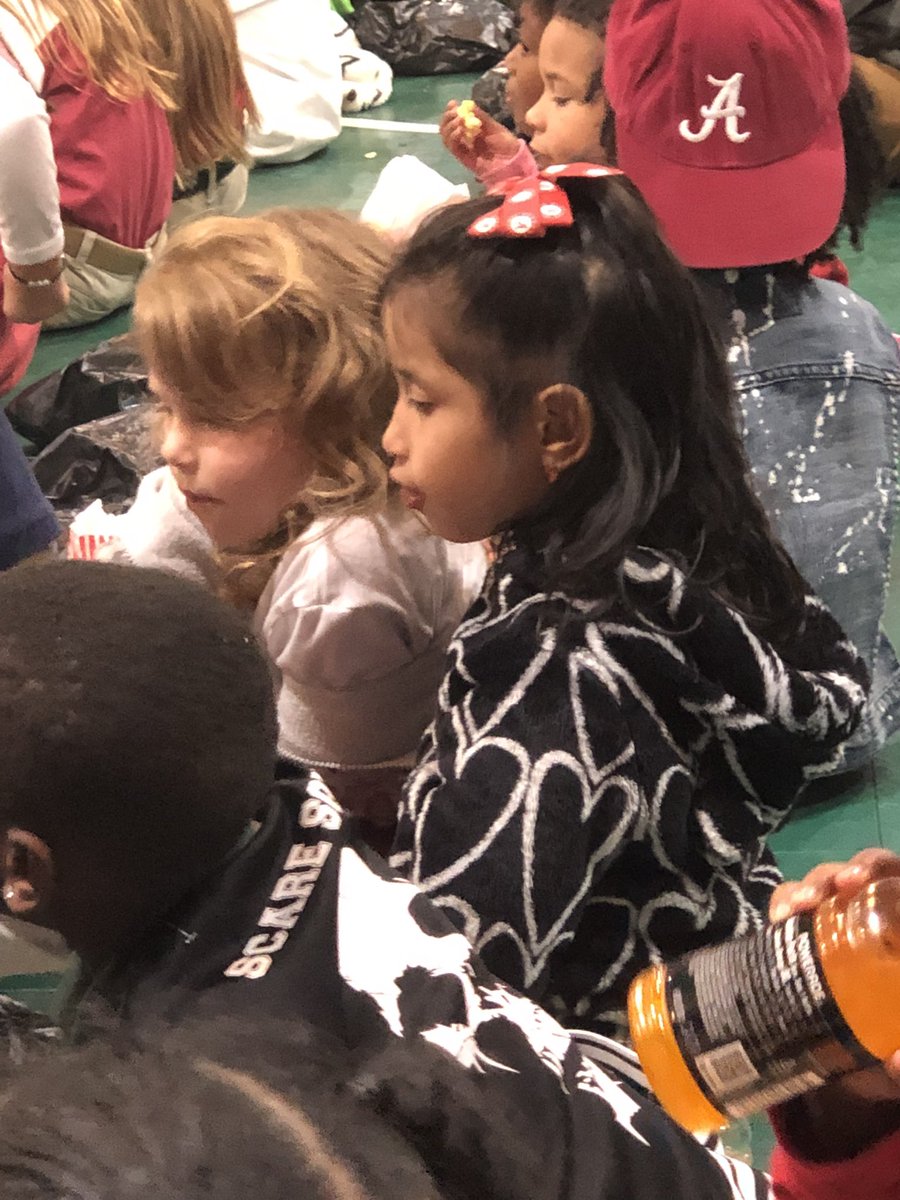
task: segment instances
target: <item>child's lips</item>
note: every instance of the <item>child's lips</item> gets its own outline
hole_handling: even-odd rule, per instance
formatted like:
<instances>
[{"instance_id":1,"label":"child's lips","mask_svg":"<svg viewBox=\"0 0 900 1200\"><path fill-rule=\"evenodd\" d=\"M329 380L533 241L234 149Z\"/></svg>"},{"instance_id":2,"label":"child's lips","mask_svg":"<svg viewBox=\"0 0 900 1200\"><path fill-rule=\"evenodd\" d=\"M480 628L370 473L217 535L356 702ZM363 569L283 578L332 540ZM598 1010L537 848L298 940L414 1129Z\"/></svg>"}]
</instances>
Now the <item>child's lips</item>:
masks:
<instances>
[{"instance_id":1,"label":"child's lips","mask_svg":"<svg viewBox=\"0 0 900 1200\"><path fill-rule=\"evenodd\" d=\"M401 487L401 494L403 501L409 509L416 511L421 511L424 507L425 498L423 493L415 489Z\"/></svg>"},{"instance_id":2,"label":"child's lips","mask_svg":"<svg viewBox=\"0 0 900 1200\"><path fill-rule=\"evenodd\" d=\"M180 488L187 504L194 506L215 505L222 503L219 499L206 494L194 492L188 489Z\"/></svg>"},{"instance_id":3,"label":"child's lips","mask_svg":"<svg viewBox=\"0 0 900 1200\"><path fill-rule=\"evenodd\" d=\"M403 503L410 509L416 511L420 511L424 508L425 497L423 492L416 488L404 484L399 481L395 477L391 476L392 480L397 485Z\"/></svg>"}]
</instances>

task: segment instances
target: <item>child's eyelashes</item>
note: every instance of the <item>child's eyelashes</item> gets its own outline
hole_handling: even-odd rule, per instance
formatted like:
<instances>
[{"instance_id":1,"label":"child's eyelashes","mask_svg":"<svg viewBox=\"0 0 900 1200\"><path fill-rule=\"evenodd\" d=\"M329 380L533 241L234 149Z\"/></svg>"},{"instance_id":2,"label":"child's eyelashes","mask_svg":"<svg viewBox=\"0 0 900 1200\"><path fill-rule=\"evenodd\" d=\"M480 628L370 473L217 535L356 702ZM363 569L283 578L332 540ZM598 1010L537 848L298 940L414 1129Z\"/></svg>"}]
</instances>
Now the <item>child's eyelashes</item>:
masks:
<instances>
[{"instance_id":1,"label":"child's eyelashes","mask_svg":"<svg viewBox=\"0 0 900 1200\"><path fill-rule=\"evenodd\" d=\"M398 386L398 392L400 400L420 415L428 415L435 407L434 402L418 398L412 391L412 387L417 386L406 373L397 371L396 375Z\"/></svg>"},{"instance_id":2,"label":"child's eyelashes","mask_svg":"<svg viewBox=\"0 0 900 1200\"><path fill-rule=\"evenodd\" d=\"M411 397L407 397L407 402L414 411L423 416L429 415L433 411L435 406L432 402L421 400Z\"/></svg>"},{"instance_id":3,"label":"child's eyelashes","mask_svg":"<svg viewBox=\"0 0 900 1200\"><path fill-rule=\"evenodd\" d=\"M153 403L153 414L158 420L169 421L177 419L182 426L201 432L217 432L246 429L247 425L230 426L226 424L187 415L184 411L170 403L162 401L151 395L151 399Z\"/></svg>"},{"instance_id":4,"label":"child's eyelashes","mask_svg":"<svg viewBox=\"0 0 900 1200\"><path fill-rule=\"evenodd\" d=\"M555 106L559 108L566 108L572 101L571 97L555 96L552 98Z\"/></svg>"}]
</instances>

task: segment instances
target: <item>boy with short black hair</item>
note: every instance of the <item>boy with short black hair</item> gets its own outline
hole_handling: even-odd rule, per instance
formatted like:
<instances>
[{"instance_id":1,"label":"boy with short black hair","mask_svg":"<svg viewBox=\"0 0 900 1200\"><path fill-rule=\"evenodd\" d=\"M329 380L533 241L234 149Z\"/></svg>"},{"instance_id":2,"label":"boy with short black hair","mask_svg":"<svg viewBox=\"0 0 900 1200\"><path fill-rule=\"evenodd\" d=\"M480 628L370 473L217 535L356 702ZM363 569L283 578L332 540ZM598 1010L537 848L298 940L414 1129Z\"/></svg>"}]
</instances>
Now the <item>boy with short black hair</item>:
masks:
<instances>
[{"instance_id":1,"label":"boy with short black hair","mask_svg":"<svg viewBox=\"0 0 900 1200\"><path fill-rule=\"evenodd\" d=\"M0 1200L248 1200L288 1200L547 1200L557 1200L557 1176L547 1159L562 1159L564 1148L516 1136L522 1118L502 1107L485 1111L476 1084L446 1056L421 1042L395 1039L385 1048L362 1047L351 1055L299 1022L235 1021L213 1010L177 1028L117 1029L110 1038L62 1048L27 1068L0 1073L0 1090L15 1093L0 1125Z\"/></svg>"}]
</instances>

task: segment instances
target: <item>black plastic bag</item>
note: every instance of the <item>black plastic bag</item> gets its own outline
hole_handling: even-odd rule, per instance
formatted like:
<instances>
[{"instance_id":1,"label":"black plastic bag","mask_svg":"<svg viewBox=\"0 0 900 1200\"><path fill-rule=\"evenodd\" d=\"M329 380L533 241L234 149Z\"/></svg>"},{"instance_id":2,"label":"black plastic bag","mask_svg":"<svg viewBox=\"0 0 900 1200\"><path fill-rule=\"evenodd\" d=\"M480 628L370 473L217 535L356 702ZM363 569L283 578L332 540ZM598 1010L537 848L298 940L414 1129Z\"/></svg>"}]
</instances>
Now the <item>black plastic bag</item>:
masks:
<instances>
[{"instance_id":1,"label":"black plastic bag","mask_svg":"<svg viewBox=\"0 0 900 1200\"><path fill-rule=\"evenodd\" d=\"M514 121L506 102L506 90L508 79L508 70L504 67L498 66L490 69L479 78L472 87L471 97L475 104L508 129L514 131Z\"/></svg>"},{"instance_id":2,"label":"black plastic bag","mask_svg":"<svg viewBox=\"0 0 900 1200\"><path fill-rule=\"evenodd\" d=\"M8 405L6 412L15 430L41 451L68 429L119 412L145 400L147 395L147 372L127 334L100 344L60 372L55 372L20 392Z\"/></svg>"},{"instance_id":3,"label":"black plastic bag","mask_svg":"<svg viewBox=\"0 0 900 1200\"><path fill-rule=\"evenodd\" d=\"M67 430L33 460L32 466L39 485L54 507L63 524L68 524L72 516L96 499L102 500L107 511L115 513L127 510L136 494L141 478L161 464L152 435L152 405L142 404L120 413Z\"/></svg>"},{"instance_id":4,"label":"black plastic bag","mask_svg":"<svg viewBox=\"0 0 900 1200\"><path fill-rule=\"evenodd\" d=\"M457 73L485 69L495 64L510 50L515 40L514 18L510 9L500 0L370 0L354 19L354 29L362 47L384 58L398 75L428 75Z\"/></svg>"}]
</instances>

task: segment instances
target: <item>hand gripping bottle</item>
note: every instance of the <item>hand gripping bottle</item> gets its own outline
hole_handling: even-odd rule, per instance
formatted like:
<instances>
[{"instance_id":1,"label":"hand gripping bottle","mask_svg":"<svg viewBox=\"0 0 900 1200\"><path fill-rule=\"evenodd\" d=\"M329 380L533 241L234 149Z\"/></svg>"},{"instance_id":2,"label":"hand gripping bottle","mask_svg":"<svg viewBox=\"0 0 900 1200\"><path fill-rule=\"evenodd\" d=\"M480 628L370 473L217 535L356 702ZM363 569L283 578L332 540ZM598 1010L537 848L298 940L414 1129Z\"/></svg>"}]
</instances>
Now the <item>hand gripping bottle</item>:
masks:
<instances>
[{"instance_id":1,"label":"hand gripping bottle","mask_svg":"<svg viewBox=\"0 0 900 1200\"><path fill-rule=\"evenodd\" d=\"M814 912L800 914L739 939L694 952L674 962L648 967L632 982L628 1006L632 1041L655 1094L668 1113L690 1132L705 1134L855 1070L880 1063L900 1048L900 877L874 882L853 896L827 899Z\"/></svg>"}]
</instances>

